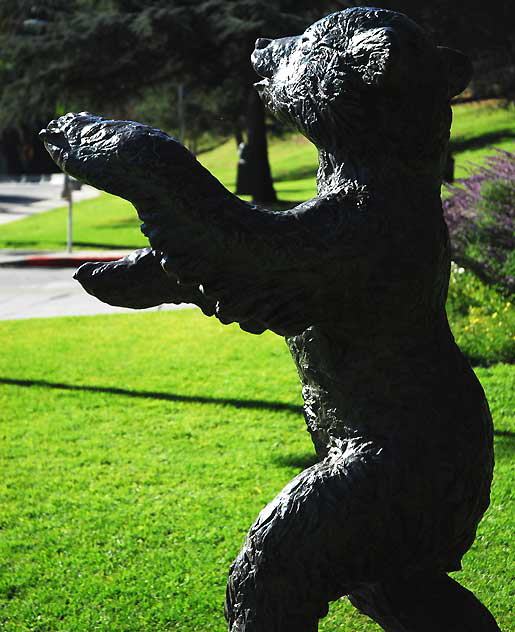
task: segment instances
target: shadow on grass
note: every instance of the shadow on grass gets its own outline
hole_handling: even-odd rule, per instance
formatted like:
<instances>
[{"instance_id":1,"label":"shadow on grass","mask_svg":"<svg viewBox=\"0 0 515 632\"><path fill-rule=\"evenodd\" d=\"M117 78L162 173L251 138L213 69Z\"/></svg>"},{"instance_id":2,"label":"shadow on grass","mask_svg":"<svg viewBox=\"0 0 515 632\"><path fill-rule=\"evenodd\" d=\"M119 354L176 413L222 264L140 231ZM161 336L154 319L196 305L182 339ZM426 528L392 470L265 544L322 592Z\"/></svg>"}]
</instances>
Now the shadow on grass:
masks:
<instances>
[{"instance_id":1,"label":"shadow on grass","mask_svg":"<svg viewBox=\"0 0 515 632\"><path fill-rule=\"evenodd\" d=\"M35 249L39 249L41 241L29 240L22 239L24 240L7 238L1 240L1 248L8 248L17 249L15 248L24 249L32 248ZM65 242L63 242L63 248L67 247L66 246ZM54 246L58 247L57 242Z\"/></svg>"},{"instance_id":2,"label":"shadow on grass","mask_svg":"<svg viewBox=\"0 0 515 632\"><path fill-rule=\"evenodd\" d=\"M274 182L292 181L304 179L311 178L315 179L316 177L318 166L307 166L305 167L301 167L292 171L284 172L279 175L274 176Z\"/></svg>"},{"instance_id":3,"label":"shadow on grass","mask_svg":"<svg viewBox=\"0 0 515 632\"><path fill-rule=\"evenodd\" d=\"M495 445L495 454L496 462L512 459L515 446L515 432L499 430L493 432L497 438ZM278 455L273 458L273 462L280 467L292 467L303 470L314 465L320 461L316 454L294 454L290 455Z\"/></svg>"},{"instance_id":4,"label":"shadow on grass","mask_svg":"<svg viewBox=\"0 0 515 632\"><path fill-rule=\"evenodd\" d=\"M136 214L136 211L134 211L134 217L130 217L110 222L107 224L95 226L95 230L111 230L117 228L124 228L131 227L129 228L138 227L141 225L141 221Z\"/></svg>"},{"instance_id":5,"label":"shadow on grass","mask_svg":"<svg viewBox=\"0 0 515 632\"><path fill-rule=\"evenodd\" d=\"M318 463L320 459L314 454L300 454L296 455L281 455L274 457L273 461L278 465L284 467L294 467L302 470L307 468Z\"/></svg>"},{"instance_id":6,"label":"shadow on grass","mask_svg":"<svg viewBox=\"0 0 515 632\"><path fill-rule=\"evenodd\" d=\"M276 411L286 411L302 415L302 406L279 402L270 402L258 400L241 400L233 398L223 398L182 395L149 391L136 391L113 387L107 387L69 384L42 380L27 380L4 378L0 377L0 384L27 387L39 387L62 390L101 393L138 398L155 399L167 401L191 403L222 404L240 408L266 409Z\"/></svg>"},{"instance_id":7,"label":"shadow on grass","mask_svg":"<svg viewBox=\"0 0 515 632\"><path fill-rule=\"evenodd\" d=\"M496 464L508 461L511 463L513 458L513 453L515 449L515 433L513 432L499 430L501 431L495 431L496 438L494 450Z\"/></svg>"},{"instance_id":8,"label":"shadow on grass","mask_svg":"<svg viewBox=\"0 0 515 632\"><path fill-rule=\"evenodd\" d=\"M490 132L469 138L457 138L450 141L449 145L452 153L459 153L467 150L478 149L498 143L505 140L515 140L515 133L512 128L505 128L494 132Z\"/></svg>"},{"instance_id":9,"label":"shadow on grass","mask_svg":"<svg viewBox=\"0 0 515 632\"><path fill-rule=\"evenodd\" d=\"M31 196L13 195L4 195L0 194L0 204L6 203L9 204L15 203L16 204L30 205L30 204L44 200L45 198Z\"/></svg>"},{"instance_id":10,"label":"shadow on grass","mask_svg":"<svg viewBox=\"0 0 515 632\"><path fill-rule=\"evenodd\" d=\"M515 449L515 432L506 430L494 430L494 434L496 438L495 443L495 458L497 462L505 460L511 460L513 457L513 453Z\"/></svg>"},{"instance_id":11,"label":"shadow on grass","mask_svg":"<svg viewBox=\"0 0 515 632\"><path fill-rule=\"evenodd\" d=\"M232 398L223 398L175 394L150 391L136 391L114 387L106 387L82 385L77 385L41 380L25 380L0 377L0 384L25 387L40 387L60 390L101 393L147 399L155 399L167 401L190 403L221 404L238 408L261 409L276 411L285 411L300 415L304 412L302 406L281 402L271 402L260 400L243 400ZM276 457L276 463L280 465L298 467L303 469L318 462L316 455L309 454L281 456ZM510 447L515 447L515 432L504 430L494 430L494 435L505 440L505 444L510 444Z\"/></svg>"}]
</instances>

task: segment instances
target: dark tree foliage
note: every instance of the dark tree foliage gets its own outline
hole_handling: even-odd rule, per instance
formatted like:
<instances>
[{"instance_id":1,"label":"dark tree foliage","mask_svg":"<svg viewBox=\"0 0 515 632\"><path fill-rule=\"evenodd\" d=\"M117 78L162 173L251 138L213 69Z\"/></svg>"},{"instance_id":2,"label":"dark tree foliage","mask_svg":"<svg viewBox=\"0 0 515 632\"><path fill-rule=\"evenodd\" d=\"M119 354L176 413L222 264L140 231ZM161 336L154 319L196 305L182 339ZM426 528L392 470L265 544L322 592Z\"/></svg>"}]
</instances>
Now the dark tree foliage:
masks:
<instances>
[{"instance_id":1,"label":"dark tree foliage","mask_svg":"<svg viewBox=\"0 0 515 632\"><path fill-rule=\"evenodd\" d=\"M90 109L100 108L115 113L151 85L177 76L180 71L178 50L194 50L198 41L194 36L193 22L196 15L184 6L159 10L159 6L150 6L136 13L119 12L114 3L82 2L78 0L67 2L56 0L40 4L36 12L29 7L27 11L19 10L15 16L2 21L8 27L3 29L1 47L3 62L4 87L1 98L1 124L27 122L39 119L43 113L67 107L85 104ZM8 8L2 7L1 11L11 12ZM41 21L41 25L31 24Z\"/></svg>"},{"instance_id":2,"label":"dark tree foliage","mask_svg":"<svg viewBox=\"0 0 515 632\"><path fill-rule=\"evenodd\" d=\"M146 122L177 133L175 95L179 82L185 86L188 97L188 128L193 137L207 130L220 135L233 135L238 142L247 141L254 177L253 196L256 201L271 201L275 198L267 157L264 112L251 85L257 79L248 61L257 37L280 37L300 32L309 23L327 13L363 3L350 0L196 0L43 0L38 3L28 0L1 0L0 9L0 130L16 128L23 136L29 135L46 120L67 110L88 110L119 118L132 117L134 112ZM509 0L496 0L488 5L478 0L470 0L466 5L445 0L377 0L374 4L406 13L432 32L439 43L458 48L477 56L479 51L498 47L509 52L512 40Z\"/></svg>"},{"instance_id":3,"label":"dark tree foliage","mask_svg":"<svg viewBox=\"0 0 515 632\"><path fill-rule=\"evenodd\" d=\"M192 96L194 106L190 113L197 125L206 126L251 142L255 178L252 195L257 202L273 201L275 197L268 163L263 109L251 86L257 79L250 65L249 58L256 38L261 36L278 37L298 32L315 18L331 10L331 3L321 1L316 8L308 1L209 0L202 2L187 0L47 0L38 4L26 1L6 0L0 5L0 77L3 87L0 99L0 129L16 126L37 127L41 121L70 109L95 111L109 116L128 117L135 104L141 105L152 93L158 102L181 82ZM158 125L161 120L145 122Z\"/></svg>"}]
</instances>

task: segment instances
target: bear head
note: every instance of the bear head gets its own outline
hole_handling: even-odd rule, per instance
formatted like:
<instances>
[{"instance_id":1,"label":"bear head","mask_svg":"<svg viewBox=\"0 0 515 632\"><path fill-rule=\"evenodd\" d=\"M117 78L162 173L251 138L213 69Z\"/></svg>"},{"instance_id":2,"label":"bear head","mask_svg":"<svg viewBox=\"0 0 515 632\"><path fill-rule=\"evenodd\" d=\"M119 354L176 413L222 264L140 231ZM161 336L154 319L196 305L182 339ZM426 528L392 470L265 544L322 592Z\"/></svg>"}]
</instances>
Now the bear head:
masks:
<instances>
[{"instance_id":1,"label":"bear head","mask_svg":"<svg viewBox=\"0 0 515 632\"><path fill-rule=\"evenodd\" d=\"M252 57L253 68L264 79L255 85L266 105L275 115L292 123L321 149L331 150L336 144L344 145L354 151L365 146L374 151L394 144L396 153L408 154L404 157L411 161L415 153L428 153L434 156L442 152L448 139L450 124L449 100L465 88L470 78L471 68L468 59L457 51L436 46L425 32L406 16L392 11L370 8L353 8L329 15L310 26L302 35L274 40L258 39Z\"/></svg>"}]
</instances>

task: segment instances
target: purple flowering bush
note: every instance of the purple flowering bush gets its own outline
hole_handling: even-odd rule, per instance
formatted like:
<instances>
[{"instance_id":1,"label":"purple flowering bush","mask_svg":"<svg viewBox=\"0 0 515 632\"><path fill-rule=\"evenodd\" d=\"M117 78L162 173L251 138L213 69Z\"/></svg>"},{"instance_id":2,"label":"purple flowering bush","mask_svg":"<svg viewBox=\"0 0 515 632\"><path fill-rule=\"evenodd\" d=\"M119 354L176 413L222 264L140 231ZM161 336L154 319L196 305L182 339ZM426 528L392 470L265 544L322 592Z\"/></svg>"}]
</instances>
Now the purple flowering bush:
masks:
<instances>
[{"instance_id":1,"label":"purple flowering bush","mask_svg":"<svg viewBox=\"0 0 515 632\"><path fill-rule=\"evenodd\" d=\"M457 342L474 365L488 365L500 362L515 362L515 257L515 153L497 150L495 154L487 157L483 166L476 167L469 177L457 180L455 184L446 186L448 197L443 201L444 213L450 232L453 260L447 306L449 320Z\"/></svg>"},{"instance_id":2,"label":"purple flowering bush","mask_svg":"<svg viewBox=\"0 0 515 632\"><path fill-rule=\"evenodd\" d=\"M453 260L461 266L471 271L484 282L490 285L495 285L506 294L511 295L515 294L515 153L501 150L497 150L495 154L486 158L484 166L476 167L474 172L467 178L460 179L453 185L445 185L449 196L443 201L444 213L449 229L453 251Z\"/></svg>"}]
</instances>

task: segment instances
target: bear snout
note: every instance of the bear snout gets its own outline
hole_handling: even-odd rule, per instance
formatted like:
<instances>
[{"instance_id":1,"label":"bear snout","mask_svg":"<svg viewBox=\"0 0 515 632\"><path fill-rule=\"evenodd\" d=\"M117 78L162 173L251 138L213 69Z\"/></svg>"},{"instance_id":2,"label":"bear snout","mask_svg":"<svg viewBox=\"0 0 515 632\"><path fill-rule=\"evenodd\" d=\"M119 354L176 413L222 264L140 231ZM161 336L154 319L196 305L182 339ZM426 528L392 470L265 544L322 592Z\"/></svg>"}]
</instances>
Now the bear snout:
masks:
<instances>
[{"instance_id":1,"label":"bear snout","mask_svg":"<svg viewBox=\"0 0 515 632\"><path fill-rule=\"evenodd\" d=\"M268 38L258 38L255 43L255 49L263 49L267 47L271 42L272 40Z\"/></svg>"},{"instance_id":2,"label":"bear snout","mask_svg":"<svg viewBox=\"0 0 515 632\"><path fill-rule=\"evenodd\" d=\"M251 58L252 65L257 74L266 79L272 79L280 63L287 59L295 46L299 40L299 36L293 36L277 39L259 38L256 42Z\"/></svg>"}]
</instances>

